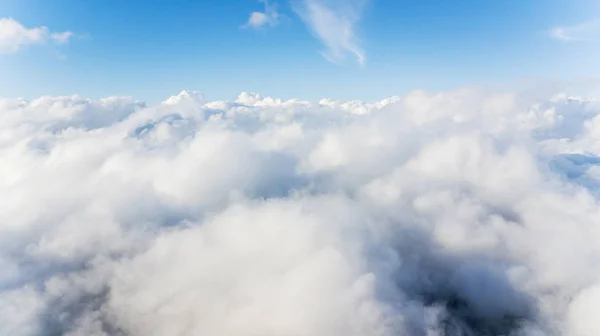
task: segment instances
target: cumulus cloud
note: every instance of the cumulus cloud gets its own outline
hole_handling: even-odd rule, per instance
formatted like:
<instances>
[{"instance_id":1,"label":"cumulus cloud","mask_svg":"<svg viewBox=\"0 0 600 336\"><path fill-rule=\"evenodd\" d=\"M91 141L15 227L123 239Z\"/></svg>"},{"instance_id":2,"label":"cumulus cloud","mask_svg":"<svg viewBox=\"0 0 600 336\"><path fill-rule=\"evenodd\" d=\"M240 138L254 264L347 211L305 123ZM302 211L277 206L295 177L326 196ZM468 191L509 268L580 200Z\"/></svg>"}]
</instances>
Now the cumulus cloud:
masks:
<instances>
[{"instance_id":1,"label":"cumulus cloud","mask_svg":"<svg viewBox=\"0 0 600 336\"><path fill-rule=\"evenodd\" d=\"M600 35L600 19L585 22L570 26L555 27L550 30L550 36L555 39L565 42L588 41L593 41L597 40Z\"/></svg>"},{"instance_id":2,"label":"cumulus cloud","mask_svg":"<svg viewBox=\"0 0 600 336\"><path fill-rule=\"evenodd\" d=\"M478 88L432 93L418 91L374 103L283 100L246 92L231 101L207 101L200 92L184 91L153 107L127 97L113 97L97 101L78 97L42 97L34 100L0 99L0 239L0 311L1 335L324 335L328 336L459 335L595 336L598 332L600 237L600 145L600 106L595 101L526 92L492 92Z\"/></svg>"},{"instance_id":3,"label":"cumulus cloud","mask_svg":"<svg viewBox=\"0 0 600 336\"><path fill-rule=\"evenodd\" d=\"M74 35L71 31L61 32L52 32L47 27L43 26L31 28L24 27L22 24L12 18L0 18L0 53L16 53L23 47L29 45L36 45L45 44L49 42L60 44L67 44Z\"/></svg>"},{"instance_id":4,"label":"cumulus cloud","mask_svg":"<svg viewBox=\"0 0 600 336\"><path fill-rule=\"evenodd\" d=\"M269 4L269 0L260 0L258 1L263 2L265 7L264 12L253 12L251 13L247 23L243 26L246 28L251 28L258 29L268 25L269 26L275 26L279 23L279 19L280 15L276 10L275 5Z\"/></svg>"},{"instance_id":5,"label":"cumulus cloud","mask_svg":"<svg viewBox=\"0 0 600 336\"><path fill-rule=\"evenodd\" d=\"M294 2L295 10L303 20L312 33L322 42L326 49L321 53L325 58L334 63L343 61L349 55L353 56L359 64L363 65L366 59L365 52L361 46L356 34L357 28L367 4L370 0L298 0Z\"/></svg>"}]
</instances>

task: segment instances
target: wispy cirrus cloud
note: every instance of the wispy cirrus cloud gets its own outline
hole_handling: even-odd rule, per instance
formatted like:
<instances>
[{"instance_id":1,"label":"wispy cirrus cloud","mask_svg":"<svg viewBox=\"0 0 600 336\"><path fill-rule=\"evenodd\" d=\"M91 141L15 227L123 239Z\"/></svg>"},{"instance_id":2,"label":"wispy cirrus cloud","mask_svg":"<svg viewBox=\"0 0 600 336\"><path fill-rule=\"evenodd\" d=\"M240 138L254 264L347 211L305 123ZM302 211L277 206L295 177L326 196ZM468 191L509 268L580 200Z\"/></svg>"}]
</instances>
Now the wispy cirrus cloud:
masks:
<instances>
[{"instance_id":1,"label":"wispy cirrus cloud","mask_svg":"<svg viewBox=\"0 0 600 336\"><path fill-rule=\"evenodd\" d=\"M268 0L260 0L258 1L263 2L265 7L264 12L252 12L247 22L243 27L248 28L258 29L267 26L276 26L279 22L280 15L277 11L275 5L268 2Z\"/></svg>"},{"instance_id":2,"label":"wispy cirrus cloud","mask_svg":"<svg viewBox=\"0 0 600 336\"><path fill-rule=\"evenodd\" d=\"M569 26L564 26L554 27L550 29L549 33L552 38L565 42L588 41L593 41L600 37L600 19L596 19L594 20L588 21Z\"/></svg>"},{"instance_id":3,"label":"wispy cirrus cloud","mask_svg":"<svg viewBox=\"0 0 600 336\"><path fill-rule=\"evenodd\" d=\"M328 60L335 63L343 61L349 55L353 56L359 64L364 65L366 58L365 52L360 43L356 35L356 31L369 0L299 0L294 3L294 9L312 32L323 44L326 48L321 54Z\"/></svg>"},{"instance_id":4,"label":"wispy cirrus cloud","mask_svg":"<svg viewBox=\"0 0 600 336\"><path fill-rule=\"evenodd\" d=\"M50 42L58 44L66 44L73 38L74 33L70 31L60 32L53 32L48 28L44 26L29 28L25 27L21 23L14 19L9 17L10 18L0 18L0 54L8 54L17 52L27 45L38 45L45 44Z\"/></svg>"}]
</instances>

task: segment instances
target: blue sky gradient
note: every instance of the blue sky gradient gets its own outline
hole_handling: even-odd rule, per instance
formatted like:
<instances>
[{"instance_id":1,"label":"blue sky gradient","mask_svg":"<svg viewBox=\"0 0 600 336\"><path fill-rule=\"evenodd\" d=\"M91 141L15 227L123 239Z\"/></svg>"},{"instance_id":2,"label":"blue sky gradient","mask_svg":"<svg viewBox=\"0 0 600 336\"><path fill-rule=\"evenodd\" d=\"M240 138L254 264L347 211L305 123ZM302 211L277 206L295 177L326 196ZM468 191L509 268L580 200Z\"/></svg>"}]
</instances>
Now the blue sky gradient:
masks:
<instances>
[{"instance_id":1,"label":"blue sky gradient","mask_svg":"<svg viewBox=\"0 0 600 336\"><path fill-rule=\"evenodd\" d=\"M283 98L317 99L321 98L374 100L416 89L441 90L462 86L530 79L538 80L595 78L600 76L598 44L592 37L600 36L591 23L600 18L598 2L578 0L467 0L457 1L425 0L292 0L270 1L269 5L278 15L276 24L244 28L252 12L264 12L266 4L253 0L194 1L190 0L156 1L3 0L0 4L0 18L12 18L28 29L45 25L52 32L74 32L67 44L26 45L17 52L0 54L0 97L78 94L94 98L116 95L129 95L152 103L184 89L202 90L209 99L228 99L245 90ZM332 60L322 56L326 48L301 12L301 7L310 2L324 6L341 18L353 17L351 26L357 48L364 52L365 63L361 66L350 51L341 59ZM585 30L586 39L575 36ZM557 27L563 29L552 35L551 30ZM336 24L327 20L326 25Z\"/></svg>"}]
</instances>

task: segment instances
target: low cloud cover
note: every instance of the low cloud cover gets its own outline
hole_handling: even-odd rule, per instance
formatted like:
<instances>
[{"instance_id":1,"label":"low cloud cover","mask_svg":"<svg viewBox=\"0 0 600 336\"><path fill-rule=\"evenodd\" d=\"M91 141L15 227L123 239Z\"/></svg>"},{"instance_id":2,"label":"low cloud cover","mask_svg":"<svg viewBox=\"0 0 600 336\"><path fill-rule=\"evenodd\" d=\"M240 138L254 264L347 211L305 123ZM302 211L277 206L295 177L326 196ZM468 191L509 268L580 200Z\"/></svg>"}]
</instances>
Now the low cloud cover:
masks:
<instances>
[{"instance_id":1,"label":"low cloud cover","mask_svg":"<svg viewBox=\"0 0 600 336\"><path fill-rule=\"evenodd\" d=\"M0 99L0 296L0 335L200 335L393 336L548 335L597 336L600 332L600 223L600 106L597 102L541 90L502 92L471 88L433 93L418 91L372 103L357 102L281 100L245 92L232 101L207 101L200 92L186 91L153 107L123 96L95 101L80 97L42 97L34 100Z\"/></svg>"}]
</instances>

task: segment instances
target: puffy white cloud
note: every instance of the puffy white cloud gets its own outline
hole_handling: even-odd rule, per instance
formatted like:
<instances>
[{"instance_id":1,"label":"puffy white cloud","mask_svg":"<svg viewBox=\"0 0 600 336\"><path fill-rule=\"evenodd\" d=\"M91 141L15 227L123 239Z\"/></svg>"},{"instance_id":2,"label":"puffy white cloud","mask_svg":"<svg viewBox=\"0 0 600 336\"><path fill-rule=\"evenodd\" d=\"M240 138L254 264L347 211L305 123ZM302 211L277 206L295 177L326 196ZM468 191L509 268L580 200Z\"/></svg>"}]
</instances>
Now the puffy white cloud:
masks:
<instances>
[{"instance_id":1,"label":"puffy white cloud","mask_svg":"<svg viewBox=\"0 0 600 336\"><path fill-rule=\"evenodd\" d=\"M30 45L37 45L52 42L59 44L67 44L74 35L71 31L61 32L51 32L47 27L43 26L31 28L24 27L21 23L12 18L0 18L0 53L14 53L19 51L23 46Z\"/></svg>"},{"instance_id":2,"label":"puffy white cloud","mask_svg":"<svg viewBox=\"0 0 600 336\"><path fill-rule=\"evenodd\" d=\"M357 28L363 13L369 0L298 0L294 2L295 6L295 10L300 16L314 35L322 42L326 49L322 54L327 59L332 62L339 62L344 60L347 55L352 55L359 64L363 65L366 59L365 52L361 46L356 35Z\"/></svg>"},{"instance_id":3,"label":"puffy white cloud","mask_svg":"<svg viewBox=\"0 0 600 336\"><path fill-rule=\"evenodd\" d=\"M198 91L192 90L185 90L176 95L168 98L162 102L162 104L169 105L176 105L181 104L186 102L193 104L201 104L205 102L205 98L203 93Z\"/></svg>"},{"instance_id":4,"label":"puffy white cloud","mask_svg":"<svg viewBox=\"0 0 600 336\"><path fill-rule=\"evenodd\" d=\"M570 26L555 27L550 30L550 37L566 42L583 41L593 41L597 40L600 36L600 19L577 24Z\"/></svg>"},{"instance_id":5,"label":"puffy white cloud","mask_svg":"<svg viewBox=\"0 0 600 336\"><path fill-rule=\"evenodd\" d=\"M253 12L251 13L247 23L243 27L257 29L268 25L271 26L275 26L279 23L279 19L280 15L272 4L269 4L268 0L258 0L264 3L265 7L264 12Z\"/></svg>"},{"instance_id":6,"label":"puffy white cloud","mask_svg":"<svg viewBox=\"0 0 600 336\"><path fill-rule=\"evenodd\" d=\"M167 335L190 334L223 335L346 335L377 336L400 335L596 335L599 329L594 316L599 303L600 175L600 106L594 101L571 99L564 95L533 95L529 92L495 93L476 88L431 94L420 91L374 103L282 100L245 92L232 101L207 102L201 93L187 90L153 107L124 96L95 101L79 97L42 97L34 100L0 99L0 285L1 335Z\"/></svg>"}]
</instances>

